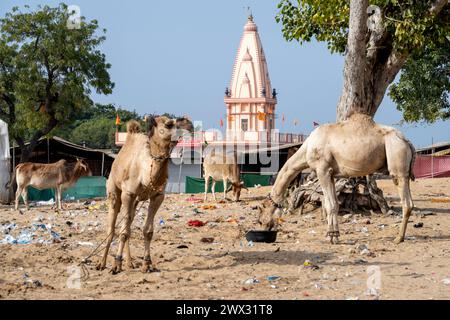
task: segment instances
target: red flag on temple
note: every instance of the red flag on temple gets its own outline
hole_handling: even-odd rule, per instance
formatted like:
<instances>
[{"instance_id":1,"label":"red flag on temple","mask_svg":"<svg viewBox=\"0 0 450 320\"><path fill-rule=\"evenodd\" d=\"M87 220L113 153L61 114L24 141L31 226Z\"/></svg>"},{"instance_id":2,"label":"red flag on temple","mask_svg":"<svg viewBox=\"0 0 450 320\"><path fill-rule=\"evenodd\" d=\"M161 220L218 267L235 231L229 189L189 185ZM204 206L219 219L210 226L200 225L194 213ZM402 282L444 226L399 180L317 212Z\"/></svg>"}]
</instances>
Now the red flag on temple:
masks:
<instances>
[{"instance_id":1,"label":"red flag on temple","mask_svg":"<svg viewBox=\"0 0 450 320\"><path fill-rule=\"evenodd\" d=\"M116 117L115 124L118 125L122 124L121 123L120 117L119 116L117 112Z\"/></svg>"},{"instance_id":2,"label":"red flag on temple","mask_svg":"<svg viewBox=\"0 0 450 320\"><path fill-rule=\"evenodd\" d=\"M224 125L223 119L221 117L220 122L220 127L223 127Z\"/></svg>"}]
</instances>

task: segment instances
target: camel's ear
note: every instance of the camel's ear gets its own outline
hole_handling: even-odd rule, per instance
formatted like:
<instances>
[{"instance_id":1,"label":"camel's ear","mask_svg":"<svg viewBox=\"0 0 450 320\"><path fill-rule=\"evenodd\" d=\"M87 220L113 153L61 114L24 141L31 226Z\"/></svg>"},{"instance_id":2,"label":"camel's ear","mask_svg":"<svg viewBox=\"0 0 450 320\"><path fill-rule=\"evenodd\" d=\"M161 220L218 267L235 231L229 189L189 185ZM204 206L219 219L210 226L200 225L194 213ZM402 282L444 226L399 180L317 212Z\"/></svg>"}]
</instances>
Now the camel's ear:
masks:
<instances>
[{"instance_id":1,"label":"camel's ear","mask_svg":"<svg viewBox=\"0 0 450 320\"><path fill-rule=\"evenodd\" d=\"M147 124L147 128L148 136L151 137L153 136L156 125L157 127L157 123L155 117L156 116L150 115L149 114L146 118Z\"/></svg>"},{"instance_id":2,"label":"camel's ear","mask_svg":"<svg viewBox=\"0 0 450 320\"><path fill-rule=\"evenodd\" d=\"M195 130L194 129L192 122L189 118L186 117L176 118L176 125L177 129L180 129L185 130L190 133L191 133Z\"/></svg>"}]
</instances>

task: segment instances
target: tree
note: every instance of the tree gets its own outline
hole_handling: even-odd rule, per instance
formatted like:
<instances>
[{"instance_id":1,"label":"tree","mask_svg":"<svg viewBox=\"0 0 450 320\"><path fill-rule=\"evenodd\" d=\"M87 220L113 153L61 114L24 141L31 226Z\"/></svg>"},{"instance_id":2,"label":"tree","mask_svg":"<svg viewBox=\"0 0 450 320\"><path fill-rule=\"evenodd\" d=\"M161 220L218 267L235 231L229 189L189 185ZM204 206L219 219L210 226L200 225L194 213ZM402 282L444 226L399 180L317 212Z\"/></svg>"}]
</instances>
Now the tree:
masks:
<instances>
[{"instance_id":1,"label":"tree","mask_svg":"<svg viewBox=\"0 0 450 320\"><path fill-rule=\"evenodd\" d=\"M411 117L409 111L417 102L414 97L403 95L403 103L400 94L405 93L406 81L415 75L407 69L434 67L433 73L442 66L438 62L432 65L425 59L419 59L431 51L445 49L449 41L446 37L450 32L448 0L423 1L375 0L371 1L365 0L352 1L342 0L297 0L297 6L290 0L282 0L278 6L280 10L276 18L283 26L283 35L288 40L309 41L313 38L327 43L330 51L345 54L344 79L343 91L337 106L337 121L343 121L355 112L374 115L382 101L388 87L394 80L399 71L405 68L405 77L401 78L398 86L394 87L391 95L405 113L405 119L409 121L424 118L420 111L418 117ZM448 91L448 73L446 86L439 81L425 83L434 94L422 97L421 103L426 103L421 107L434 110L432 117L425 118L428 122L444 116L446 112L436 111L436 109L448 108L448 104L436 103L436 96L444 97ZM417 91L421 81L416 78L408 88Z\"/></svg>"},{"instance_id":2,"label":"tree","mask_svg":"<svg viewBox=\"0 0 450 320\"><path fill-rule=\"evenodd\" d=\"M8 123L11 137L17 142L21 150L21 162L26 161L37 144L40 138L50 134L54 129L72 123L76 117L93 103L89 96L92 90L104 94L110 94L114 86L108 72L110 65L106 61L105 55L100 52L98 47L105 39L104 35L98 35L98 24L97 20L87 21L82 16L79 27L68 28L69 13L65 4L61 4L57 7L41 6L34 12L22 12L15 6L0 22L0 118Z\"/></svg>"},{"instance_id":3,"label":"tree","mask_svg":"<svg viewBox=\"0 0 450 320\"><path fill-rule=\"evenodd\" d=\"M450 118L450 105L448 92L450 91L450 41L441 48L437 48L427 47L423 52L415 54L413 58L409 59L402 71L398 84L391 84L389 91L389 95L393 101L397 104L397 109L403 112L404 120L408 122L416 122L422 120L431 123L439 119L445 120Z\"/></svg>"},{"instance_id":4,"label":"tree","mask_svg":"<svg viewBox=\"0 0 450 320\"><path fill-rule=\"evenodd\" d=\"M137 120L141 120L141 117L134 111L129 111L120 107L116 108L113 104L101 104L97 103L92 105L81 112L71 124L60 127L54 130L53 134L72 142L79 144L84 144L88 147L92 148L111 149L115 147L115 132L116 128L115 123L116 115L118 114L122 123L118 128L124 130L126 122L132 119Z\"/></svg>"}]
</instances>

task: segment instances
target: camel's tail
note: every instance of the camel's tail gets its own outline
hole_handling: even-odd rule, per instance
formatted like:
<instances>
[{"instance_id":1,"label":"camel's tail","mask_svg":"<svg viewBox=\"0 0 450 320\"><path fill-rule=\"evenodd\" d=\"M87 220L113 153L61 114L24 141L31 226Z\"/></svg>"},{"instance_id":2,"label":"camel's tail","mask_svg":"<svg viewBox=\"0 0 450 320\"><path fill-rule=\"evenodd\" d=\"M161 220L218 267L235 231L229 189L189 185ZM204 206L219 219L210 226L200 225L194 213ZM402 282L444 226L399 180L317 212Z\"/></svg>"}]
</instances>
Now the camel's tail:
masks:
<instances>
[{"instance_id":1,"label":"camel's tail","mask_svg":"<svg viewBox=\"0 0 450 320\"><path fill-rule=\"evenodd\" d=\"M139 122L135 120L129 120L127 124L127 133L130 134L138 133L142 130L141 129Z\"/></svg>"},{"instance_id":2,"label":"camel's tail","mask_svg":"<svg viewBox=\"0 0 450 320\"><path fill-rule=\"evenodd\" d=\"M415 181L415 178L413 170L416 157L416 152L415 148L412 143L408 140L407 141L408 143L412 153L412 157L411 159L409 171L410 175L410 179L413 181Z\"/></svg>"}]
</instances>

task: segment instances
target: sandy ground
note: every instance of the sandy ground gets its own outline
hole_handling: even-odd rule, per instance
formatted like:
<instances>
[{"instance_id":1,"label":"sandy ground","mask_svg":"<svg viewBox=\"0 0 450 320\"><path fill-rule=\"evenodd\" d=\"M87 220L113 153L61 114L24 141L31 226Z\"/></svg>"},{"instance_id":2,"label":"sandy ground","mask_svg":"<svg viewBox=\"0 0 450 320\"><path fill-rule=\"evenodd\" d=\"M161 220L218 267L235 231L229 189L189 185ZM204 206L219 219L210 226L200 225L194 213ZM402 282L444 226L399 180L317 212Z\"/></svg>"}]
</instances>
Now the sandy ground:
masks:
<instances>
[{"instance_id":1,"label":"sandy ground","mask_svg":"<svg viewBox=\"0 0 450 320\"><path fill-rule=\"evenodd\" d=\"M318 210L302 215L286 215L276 242L272 244L256 243L249 245L239 230L253 229L258 212L252 208L270 191L268 187L252 189L247 194L244 190L242 203L207 203L217 205L216 209L202 210L203 203L186 202L189 195L168 195L155 219L156 231L152 245L152 257L161 271L144 275L139 269L127 270L117 275L94 269L99 256L89 258L85 269L89 276L80 278L85 273L78 265L105 237L106 210L102 200L94 204L70 203L67 211L57 214L48 206L41 206L19 215L6 206L0 207L0 226L15 222L17 227L9 233L13 236L34 224L49 224L62 238L60 243L0 244L0 299L7 299L414 299L450 299L450 203L432 201L450 198L450 178L430 180L421 180L411 183L416 208L408 225L406 242L396 246L392 241L399 229L400 216L364 215L340 216L341 244L331 245L325 238L326 228ZM145 210L143 206L134 220L131 247L135 263L139 265L143 255L143 238L141 232ZM396 211L400 211L396 190L391 181L380 181L379 185ZM209 222L204 227L189 227L186 222L193 219ZM35 232L43 240L52 238L47 230ZM214 237L214 243L201 243L202 237ZM279 276L279 280L269 281L267 276ZM412 227L419 222L424 223L422 228ZM0 231L0 241L7 236ZM117 244L113 243L112 252L116 252ZM248 284L252 278L257 279L256 283ZM108 263L108 269L112 261L110 256Z\"/></svg>"}]
</instances>

